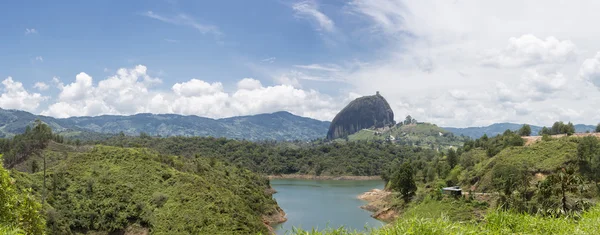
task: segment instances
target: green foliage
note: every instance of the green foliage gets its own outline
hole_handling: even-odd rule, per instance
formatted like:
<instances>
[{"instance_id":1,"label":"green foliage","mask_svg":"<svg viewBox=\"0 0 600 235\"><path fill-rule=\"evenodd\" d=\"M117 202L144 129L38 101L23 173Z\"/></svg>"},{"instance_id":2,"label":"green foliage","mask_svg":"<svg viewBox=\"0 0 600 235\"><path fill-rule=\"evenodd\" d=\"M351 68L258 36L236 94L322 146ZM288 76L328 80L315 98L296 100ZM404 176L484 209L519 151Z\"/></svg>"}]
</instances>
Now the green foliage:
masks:
<instances>
[{"instance_id":1,"label":"green foliage","mask_svg":"<svg viewBox=\"0 0 600 235\"><path fill-rule=\"evenodd\" d=\"M424 218L416 217L400 219L390 226L386 226L363 233L348 231L342 228L320 232L300 230L293 234L314 235L362 234L379 235L406 234L423 235L459 235L470 234L474 235L483 234L522 234L539 235L554 234L561 235L584 234L596 234L600 229L600 207L596 207L591 210L582 214L580 219L569 217L552 218L548 217L501 211L497 211L487 214L482 222L472 222L452 221L446 216L439 218Z\"/></svg>"},{"instance_id":2,"label":"green foliage","mask_svg":"<svg viewBox=\"0 0 600 235\"><path fill-rule=\"evenodd\" d=\"M485 150L489 158L497 154L504 149L513 146L524 146L524 141L520 135L510 130L506 130L502 135L498 135L489 139L487 135L485 135L479 139L466 141L463 146L465 153L469 151L476 148L480 148Z\"/></svg>"},{"instance_id":3,"label":"green foliage","mask_svg":"<svg viewBox=\"0 0 600 235\"><path fill-rule=\"evenodd\" d=\"M525 124L518 130L518 134L521 136L530 136L531 134L531 129L530 125L526 124Z\"/></svg>"},{"instance_id":4,"label":"green foliage","mask_svg":"<svg viewBox=\"0 0 600 235\"><path fill-rule=\"evenodd\" d=\"M577 147L577 156L578 156L580 160L590 162L588 163L596 162L600 162L600 141L597 137L593 136L586 136L582 138L581 139Z\"/></svg>"},{"instance_id":5,"label":"green foliage","mask_svg":"<svg viewBox=\"0 0 600 235\"><path fill-rule=\"evenodd\" d=\"M447 153L447 161L450 166L450 168L454 168L458 163L458 157L456 151L453 149L449 149Z\"/></svg>"},{"instance_id":6,"label":"green foliage","mask_svg":"<svg viewBox=\"0 0 600 235\"><path fill-rule=\"evenodd\" d=\"M282 174L343 175L376 176L380 175L388 168L394 165L394 161L423 160L431 159L437 154L434 150L408 146L397 145L385 142L346 142L312 143L290 142L256 142L232 140L222 138L202 137L177 137L144 139L137 137L115 137L98 143L115 146L134 147L145 147L154 149L163 154L181 156L191 158L198 156L202 158L213 158L236 165L242 166L256 172L273 175Z\"/></svg>"},{"instance_id":7,"label":"green foliage","mask_svg":"<svg viewBox=\"0 0 600 235\"><path fill-rule=\"evenodd\" d=\"M566 124L561 121L557 122L555 122L551 128L544 127L540 130L539 135L552 135L565 134L569 136L575 133L575 129L574 125L570 122Z\"/></svg>"},{"instance_id":8,"label":"green foliage","mask_svg":"<svg viewBox=\"0 0 600 235\"><path fill-rule=\"evenodd\" d=\"M470 221L476 219L478 214L483 212L487 207L486 203L472 202L468 202L464 200L448 199L436 200L428 198L422 202L408 207L402 214L402 219L420 218L424 219L447 218L453 221Z\"/></svg>"},{"instance_id":9,"label":"green foliage","mask_svg":"<svg viewBox=\"0 0 600 235\"><path fill-rule=\"evenodd\" d=\"M245 169L216 162L211 167L209 159L201 158L188 159L169 155L161 155L146 149L97 146L87 153L79 153L65 160L59 165L49 170L48 202L52 208L48 210L48 228L52 234L67 234L79 231L99 231L114 232L123 231L130 225L135 223L149 228L152 233L159 234L246 234L267 231L262 221L262 216L276 213L278 208L272 196L267 192L270 187L268 180ZM33 174L34 188L40 188L42 174Z\"/></svg>"},{"instance_id":10,"label":"green foliage","mask_svg":"<svg viewBox=\"0 0 600 235\"><path fill-rule=\"evenodd\" d=\"M600 133L600 123L596 126L595 131L596 133Z\"/></svg>"},{"instance_id":11,"label":"green foliage","mask_svg":"<svg viewBox=\"0 0 600 235\"><path fill-rule=\"evenodd\" d=\"M525 170L532 175L538 172L552 172L556 169L566 165L577 160L577 139L572 137L564 139L557 139L547 142L537 142L529 146L511 147L504 149L493 157L479 163L475 165L471 171L467 172L465 179L462 183L469 185L473 184L477 182L479 191L487 191L494 190L492 180L494 177L492 176L493 168L499 164L518 167ZM480 150L474 150L479 152Z\"/></svg>"},{"instance_id":12,"label":"green foliage","mask_svg":"<svg viewBox=\"0 0 600 235\"><path fill-rule=\"evenodd\" d=\"M518 165L509 164L503 163L497 163L492 169L492 183L494 187L497 191L501 192L506 195L510 195L516 190L520 187L527 187L528 181L528 174L524 168Z\"/></svg>"},{"instance_id":13,"label":"green foliage","mask_svg":"<svg viewBox=\"0 0 600 235\"><path fill-rule=\"evenodd\" d=\"M567 193L576 193L581 191L583 184L583 179L576 173L574 169L569 167L570 168L561 168L555 173L549 176L546 180L550 185L554 185L554 191L551 186L549 189L555 192L561 199L562 211L566 213L572 209L568 206L567 201Z\"/></svg>"},{"instance_id":14,"label":"green foliage","mask_svg":"<svg viewBox=\"0 0 600 235\"><path fill-rule=\"evenodd\" d=\"M17 164L26 160L30 155L39 155L43 149L47 146L50 140L56 140L60 141L60 138L53 134L51 128L47 125L37 119L33 128L28 126L23 134L17 135L11 140L6 139L2 139L0 145L3 148L0 148L0 153L4 153L4 164L9 168Z\"/></svg>"},{"instance_id":15,"label":"green foliage","mask_svg":"<svg viewBox=\"0 0 600 235\"><path fill-rule=\"evenodd\" d=\"M391 190L400 192L401 198L406 202L410 201L415 194L417 187L413 178L413 170L411 166L408 162L403 163L399 169L393 174L389 184L389 189Z\"/></svg>"},{"instance_id":16,"label":"green foliage","mask_svg":"<svg viewBox=\"0 0 600 235\"><path fill-rule=\"evenodd\" d=\"M29 190L20 191L14 186L15 182L4 168L0 165L0 231L3 234L44 234L45 226L45 221L43 217L40 213L41 207L40 203L31 195L31 191Z\"/></svg>"}]
</instances>

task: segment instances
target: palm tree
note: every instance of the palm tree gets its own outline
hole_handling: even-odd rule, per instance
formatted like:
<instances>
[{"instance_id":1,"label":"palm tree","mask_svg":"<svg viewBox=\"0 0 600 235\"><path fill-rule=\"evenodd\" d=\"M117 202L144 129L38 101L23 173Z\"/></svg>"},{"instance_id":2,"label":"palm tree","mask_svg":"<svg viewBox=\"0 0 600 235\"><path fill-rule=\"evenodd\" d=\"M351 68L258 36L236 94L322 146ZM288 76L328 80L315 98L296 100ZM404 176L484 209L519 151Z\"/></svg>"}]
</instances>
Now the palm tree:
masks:
<instances>
[{"instance_id":1,"label":"palm tree","mask_svg":"<svg viewBox=\"0 0 600 235\"><path fill-rule=\"evenodd\" d=\"M572 168L566 168L562 167L564 168L559 169L557 173L550 175L547 179L551 184L557 186L555 193L561 197L561 202L563 211L566 212L568 211L567 202L567 198L566 193L570 192L571 193L575 193L580 190L583 184L583 180L580 176L576 174L575 170Z\"/></svg>"}]
</instances>

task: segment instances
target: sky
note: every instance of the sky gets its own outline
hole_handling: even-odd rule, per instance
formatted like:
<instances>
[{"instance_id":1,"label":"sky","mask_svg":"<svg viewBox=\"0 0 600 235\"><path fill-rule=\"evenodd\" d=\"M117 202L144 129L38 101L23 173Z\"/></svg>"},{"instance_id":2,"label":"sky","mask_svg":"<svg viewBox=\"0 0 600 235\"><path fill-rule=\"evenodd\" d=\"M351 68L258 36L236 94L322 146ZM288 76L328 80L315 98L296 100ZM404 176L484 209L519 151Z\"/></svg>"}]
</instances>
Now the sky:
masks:
<instances>
[{"instance_id":1,"label":"sky","mask_svg":"<svg viewBox=\"0 0 600 235\"><path fill-rule=\"evenodd\" d=\"M508 122L550 125L557 120L596 125L600 119L600 32L594 26L600 19L600 0L504 0L500 1L458 0L337 0L185 1L181 0L107 1L4 1L0 5L0 108L21 110L54 117L93 116L106 114L171 113L218 118L284 111L321 120L330 120L347 104L355 98L380 92L392 107L398 121L408 114L419 120L452 127L481 126L499 122Z\"/></svg>"}]
</instances>

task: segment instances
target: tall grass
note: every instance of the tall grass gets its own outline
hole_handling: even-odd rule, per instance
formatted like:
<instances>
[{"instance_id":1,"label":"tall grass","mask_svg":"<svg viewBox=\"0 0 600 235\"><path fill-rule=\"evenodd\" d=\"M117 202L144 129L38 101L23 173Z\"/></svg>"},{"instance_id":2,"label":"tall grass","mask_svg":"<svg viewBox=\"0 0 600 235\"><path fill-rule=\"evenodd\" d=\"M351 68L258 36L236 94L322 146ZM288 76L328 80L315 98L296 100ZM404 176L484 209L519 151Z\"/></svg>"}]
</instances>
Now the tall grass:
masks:
<instances>
[{"instance_id":1,"label":"tall grass","mask_svg":"<svg viewBox=\"0 0 600 235\"><path fill-rule=\"evenodd\" d=\"M478 223L472 222L453 222L447 217L429 219L425 218L412 218L400 219L395 223L381 228L366 232L351 232L347 231L342 228L322 231L313 231L298 230L293 234L300 235L335 235L358 234L383 235L393 235L406 234L423 235L494 234L528 234L537 235L556 234L573 235L596 234L600 234L600 207L595 207L589 211L585 212L580 219L570 218L554 218L498 211L488 214L483 221Z\"/></svg>"}]
</instances>

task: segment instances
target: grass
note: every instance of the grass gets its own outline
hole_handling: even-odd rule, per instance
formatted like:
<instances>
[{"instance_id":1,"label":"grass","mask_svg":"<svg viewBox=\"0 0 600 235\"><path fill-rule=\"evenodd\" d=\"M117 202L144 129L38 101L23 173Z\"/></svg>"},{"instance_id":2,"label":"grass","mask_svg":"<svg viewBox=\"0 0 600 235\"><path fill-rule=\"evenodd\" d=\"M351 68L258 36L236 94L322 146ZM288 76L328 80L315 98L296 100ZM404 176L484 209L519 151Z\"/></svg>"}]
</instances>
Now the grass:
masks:
<instances>
[{"instance_id":1,"label":"grass","mask_svg":"<svg viewBox=\"0 0 600 235\"><path fill-rule=\"evenodd\" d=\"M427 235L490 234L496 235L509 234L520 234L543 235L549 234L566 235L578 235L597 234L600 229L600 207L595 207L582 215L581 219L577 220L573 218L553 218L507 212L496 211L487 215L482 222L456 222L451 220L447 217L427 218L421 218L415 217L399 219L396 223L377 229L362 233L348 231L342 228L334 229L330 229L323 231L309 231L301 230L296 232L297 235L303 234L308 235L342 235L359 234L382 235L412 234L417 235Z\"/></svg>"},{"instance_id":2,"label":"grass","mask_svg":"<svg viewBox=\"0 0 600 235\"><path fill-rule=\"evenodd\" d=\"M468 202L464 200L447 199L441 200L430 200L426 199L422 202L411 206L409 206L407 210L402 213L402 218L406 219L411 218L434 219L442 218L446 217L453 221L469 221L477 219L478 211L485 210L486 206Z\"/></svg>"}]
</instances>

